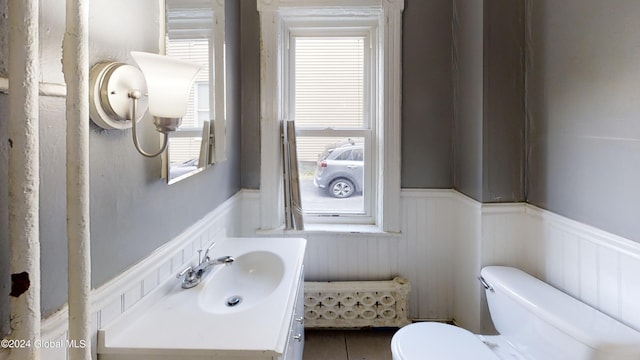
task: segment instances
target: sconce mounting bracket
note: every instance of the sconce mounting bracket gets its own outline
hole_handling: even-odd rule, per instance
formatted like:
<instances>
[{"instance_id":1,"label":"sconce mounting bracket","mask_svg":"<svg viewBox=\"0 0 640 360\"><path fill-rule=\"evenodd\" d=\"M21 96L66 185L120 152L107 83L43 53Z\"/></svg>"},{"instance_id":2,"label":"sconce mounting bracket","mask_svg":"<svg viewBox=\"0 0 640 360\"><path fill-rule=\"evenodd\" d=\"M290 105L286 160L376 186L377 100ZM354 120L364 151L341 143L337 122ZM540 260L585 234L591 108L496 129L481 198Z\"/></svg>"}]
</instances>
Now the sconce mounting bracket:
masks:
<instances>
[{"instance_id":1,"label":"sconce mounting bracket","mask_svg":"<svg viewBox=\"0 0 640 360\"><path fill-rule=\"evenodd\" d=\"M146 81L140 69L134 66L119 62L102 62L93 66L90 72L90 116L94 123L105 129L127 129L132 127L131 115L132 103L131 95L135 92L146 95L147 91ZM148 105L146 96L142 96L138 101L137 122L142 118Z\"/></svg>"}]
</instances>

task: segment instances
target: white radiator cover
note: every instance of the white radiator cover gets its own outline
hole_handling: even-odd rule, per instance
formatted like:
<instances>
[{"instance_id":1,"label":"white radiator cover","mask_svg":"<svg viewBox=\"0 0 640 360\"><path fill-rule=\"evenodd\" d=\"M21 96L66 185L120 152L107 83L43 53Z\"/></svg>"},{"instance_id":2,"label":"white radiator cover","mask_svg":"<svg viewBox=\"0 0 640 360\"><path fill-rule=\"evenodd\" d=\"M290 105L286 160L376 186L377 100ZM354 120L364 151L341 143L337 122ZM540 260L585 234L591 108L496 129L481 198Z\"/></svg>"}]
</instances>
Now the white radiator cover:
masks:
<instances>
[{"instance_id":1,"label":"white radiator cover","mask_svg":"<svg viewBox=\"0 0 640 360\"><path fill-rule=\"evenodd\" d=\"M352 281L330 282L304 282L304 312L305 328L351 328L374 327L400 327L411 323L408 314L408 296L410 289L410 284L405 278L397 277L392 280L386 281Z\"/></svg>"}]
</instances>

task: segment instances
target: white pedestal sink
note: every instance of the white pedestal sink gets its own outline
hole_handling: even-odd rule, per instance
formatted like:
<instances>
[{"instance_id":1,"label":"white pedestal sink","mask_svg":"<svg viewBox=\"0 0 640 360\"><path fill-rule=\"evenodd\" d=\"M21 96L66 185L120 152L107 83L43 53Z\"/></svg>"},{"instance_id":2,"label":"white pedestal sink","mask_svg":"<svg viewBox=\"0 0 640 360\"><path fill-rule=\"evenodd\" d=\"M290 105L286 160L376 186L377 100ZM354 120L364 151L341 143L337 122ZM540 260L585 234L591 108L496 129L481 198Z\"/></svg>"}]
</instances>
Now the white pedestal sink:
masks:
<instances>
[{"instance_id":1,"label":"white pedestal sink","mask_svg":"<svg viewBox=\"0 0 640 360\"><path fill-rule=\"evenodd\" d=\"M98 353L101 360L120 359L227 359L281 359L291 338L296 301L301 295L303 262L306 240L295 238L230 238L217 245L212 251L214 257L230 255L235 258L234 264L216 266L197 287L182 290L179 280L175 279L164 296L149 296L156 301L144 299L125 314L98 332Z\"/></svg>"}]
</instances>

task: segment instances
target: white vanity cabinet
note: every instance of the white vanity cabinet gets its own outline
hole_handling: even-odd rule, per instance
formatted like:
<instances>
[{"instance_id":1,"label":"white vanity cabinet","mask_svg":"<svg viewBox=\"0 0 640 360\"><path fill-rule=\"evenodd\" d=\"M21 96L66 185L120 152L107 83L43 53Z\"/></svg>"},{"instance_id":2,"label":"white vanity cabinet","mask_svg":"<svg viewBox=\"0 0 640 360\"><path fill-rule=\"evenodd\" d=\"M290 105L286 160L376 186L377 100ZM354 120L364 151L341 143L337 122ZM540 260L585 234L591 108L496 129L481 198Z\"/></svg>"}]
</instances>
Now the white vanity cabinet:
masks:
<instances>
[{"instance_id":1,"label":"white vanity cabinet","mask_svg":"<svg viewBox=\"0 0 640 360\"><path fill-rule=\"evenodd\" d=\"M196 360L224 359L241 360L302 360L304 341L303 307L304 296L303 263L306 240L299 238L230 238L216 246L217 255L230 255L235 259L232 264L216 268L199 285L189 289L183 289L174 277L157 296L148 296L117 319L98 331L98 360L164 360L173 359ZM231 305L224 301L231 298L241 298L241 302Z\"/></svg>"},{"instance_id":2,"label":"white vanity cabinet","mask_svg":"<svg viewBox=\"0 0 640 360\"><path fill-rule=\"evenodd\" d=\"M277 358L280 360L302 360L304 345L304 277L301 273L299 284L296 295L296 301L294 306L293 313L289 329L289 335L283 356Z\"/></svg>"}]
</instances>

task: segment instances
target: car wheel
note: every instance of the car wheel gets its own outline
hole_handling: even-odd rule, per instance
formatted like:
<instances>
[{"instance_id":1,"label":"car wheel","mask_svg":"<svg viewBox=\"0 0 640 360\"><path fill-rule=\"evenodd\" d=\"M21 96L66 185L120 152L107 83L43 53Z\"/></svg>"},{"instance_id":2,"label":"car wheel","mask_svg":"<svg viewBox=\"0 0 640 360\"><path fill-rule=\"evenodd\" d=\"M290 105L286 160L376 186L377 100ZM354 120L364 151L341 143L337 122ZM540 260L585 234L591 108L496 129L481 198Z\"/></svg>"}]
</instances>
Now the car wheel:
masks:
<instances>
[{"instance_id":1,"label":"car wheel","mask_svg":"<svg viewBox=\"0 0 640 360\"><path fill-rule=\"evenodd\" d=\"M337 179L332 181L329 187L329 191L332 196L338 198L347 198L351 196L355 192L355 188L353 183L347 179L340 178L342 179Z\"/></svg>"}]
</instances>

